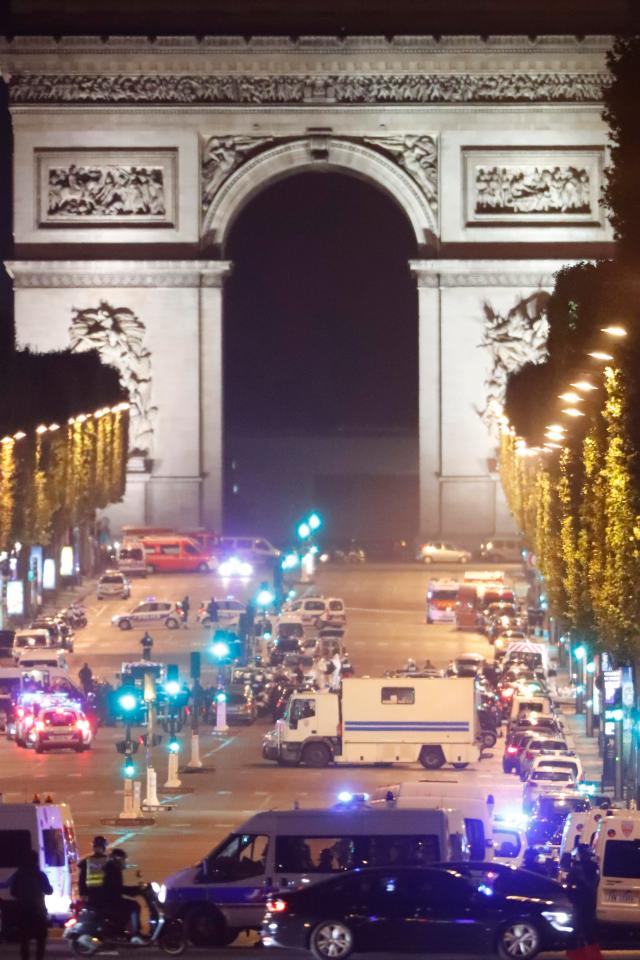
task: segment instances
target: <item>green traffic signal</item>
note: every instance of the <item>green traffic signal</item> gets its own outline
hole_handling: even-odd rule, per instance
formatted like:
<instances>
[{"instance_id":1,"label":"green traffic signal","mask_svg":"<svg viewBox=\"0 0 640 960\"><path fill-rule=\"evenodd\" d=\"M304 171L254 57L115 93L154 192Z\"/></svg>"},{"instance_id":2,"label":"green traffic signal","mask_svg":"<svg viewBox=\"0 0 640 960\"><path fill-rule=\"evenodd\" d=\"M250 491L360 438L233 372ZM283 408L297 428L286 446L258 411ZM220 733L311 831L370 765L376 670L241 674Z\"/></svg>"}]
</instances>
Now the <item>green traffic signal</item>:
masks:
<instances>
[{"instance_id":1,"label":"green traffic signal","mask_svg":"<svg viewBox=\"0 0 640 960\"><path fill-rule=\"evenodd\" d=\"M135 763L131 757L127 757L124 763L123 768L123 772L125 777L130 778L135 775Z\"/></svg>"},{"instance_id":2,"label":"green traffic signal","mask_svg":"<svg viewBox=\"0 0 640 960\"><path fill-rule=\"evenodd\" d=\"M138 698L135 692L130 689L123 689L118 698L118 701L121 708L125 713L129 713L135 710L138 706Z\"/></svg>"},{"instance_id":3,"label":"green traffic signal","mask_svg":"<svg viewBox=\"0 0 640 960\"><path fill-rule=\"evenodd\" d=\"M169 741L168 746L169 752L175 754L179 752L181 747L178 739L174 737Z\"/></svg>"}]
</instances>

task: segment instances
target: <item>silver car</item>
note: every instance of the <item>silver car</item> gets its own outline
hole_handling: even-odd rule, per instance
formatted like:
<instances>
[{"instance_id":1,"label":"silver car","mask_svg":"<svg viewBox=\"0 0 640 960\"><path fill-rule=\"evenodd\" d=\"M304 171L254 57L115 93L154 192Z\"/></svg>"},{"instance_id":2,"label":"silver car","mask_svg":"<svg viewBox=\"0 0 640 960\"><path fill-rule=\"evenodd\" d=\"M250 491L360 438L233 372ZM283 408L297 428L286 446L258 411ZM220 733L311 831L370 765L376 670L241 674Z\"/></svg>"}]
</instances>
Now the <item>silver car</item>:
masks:
<instances>
[{"instance_id":1,"label":"silver car","mask_svg":"<svg viewBox=\"0 0 640 960\"><path fill-rule=\"evenodd\" d=\"M122 572L117 570L107 570L100 578L97 584L97 600L110 599L129 599L131 592L130 583Z\"/></svg>"},{"instance_id":2,"label":"silver car","mask_svg":"<svg viewBox=\"0 0 640 960\"><path fill-rule=\"evenodd\" d=\"M422 562L427 564L436 563L470 563L472 558L471 552L447 542L431 542L423 544L420 548L417 559Z\"/></svg>"}]
</instances>

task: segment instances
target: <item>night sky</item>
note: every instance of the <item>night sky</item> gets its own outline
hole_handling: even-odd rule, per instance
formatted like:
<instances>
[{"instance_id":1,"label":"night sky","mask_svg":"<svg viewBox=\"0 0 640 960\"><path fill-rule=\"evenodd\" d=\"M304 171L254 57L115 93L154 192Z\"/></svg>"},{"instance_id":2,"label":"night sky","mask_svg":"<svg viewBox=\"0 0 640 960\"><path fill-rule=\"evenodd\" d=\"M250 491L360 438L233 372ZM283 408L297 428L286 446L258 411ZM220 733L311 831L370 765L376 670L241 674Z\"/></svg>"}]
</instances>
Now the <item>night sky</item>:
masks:
<instances>
[{"instance_id":1,"label":"night sky","mask_svg":"<svg viewBox=\"0 0 640 960\"><path fill-rule=\"evenodd\" d=\"M415 280L409 273L408 260L416 255L414 235L403 213L387 195L353 176L324 173L296 174L260 192L242 212L233 227L225 255L235 263L225 296L226 423L229 428L247 430L257 427L280 429L355 427L415 427L417 423L417 304Z\"/></svg>"}]
</instances>

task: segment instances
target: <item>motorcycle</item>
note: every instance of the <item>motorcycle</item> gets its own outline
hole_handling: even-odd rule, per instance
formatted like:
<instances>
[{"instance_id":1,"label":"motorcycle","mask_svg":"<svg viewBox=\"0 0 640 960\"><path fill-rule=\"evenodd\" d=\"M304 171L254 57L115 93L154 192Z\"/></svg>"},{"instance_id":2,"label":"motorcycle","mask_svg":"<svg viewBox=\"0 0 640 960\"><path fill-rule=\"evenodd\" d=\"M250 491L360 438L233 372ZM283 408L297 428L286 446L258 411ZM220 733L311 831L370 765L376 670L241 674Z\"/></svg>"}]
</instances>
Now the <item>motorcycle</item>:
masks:
<instances>
[{"instance_id":1,"label":"motorcycle","mask_svg":"<svg viewBox=\"0 0 640 960\"><path fill-rule=\"evenodd\" d=\"M72 953L79 957L91 957L99 952L129 946L130 937L103 913L83 905L77 914L66 922L63 937L69 941ZM154 883L140 885L140 895L144 900L148 910L149 935L143 938L145 942L140 946L157 946L165 953L172 956L180 956L186 948L182 920L170 919L164 916L158 897L159 886Z\"/></svg>"},{"instance_id":2,"label":"motorcycle","mask_svg":"<svg viewBox=\"0 0 640 960\"><path fill-rule=\"evenodd\" d=\"M65 620L68 625L73 629L81 629L86 627L88 622L85 609L80 603L73 603L67 608L59 611L58 616Z\"/></svg>"}]
</instances>

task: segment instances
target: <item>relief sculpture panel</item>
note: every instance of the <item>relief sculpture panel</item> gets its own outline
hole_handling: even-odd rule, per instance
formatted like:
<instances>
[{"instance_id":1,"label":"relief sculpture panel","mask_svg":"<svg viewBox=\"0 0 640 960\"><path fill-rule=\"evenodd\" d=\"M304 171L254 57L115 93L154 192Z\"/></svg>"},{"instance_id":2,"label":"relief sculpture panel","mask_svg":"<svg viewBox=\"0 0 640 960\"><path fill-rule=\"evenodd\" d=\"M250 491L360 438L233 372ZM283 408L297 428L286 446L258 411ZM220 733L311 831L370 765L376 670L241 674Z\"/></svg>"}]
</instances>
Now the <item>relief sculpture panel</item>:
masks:
<instances>
[{"instance_id":1,"label":"relief sculpture panel","mask_svg":"<svg viewBox=\"0 0 640 960\"><path fill-rule=\"evenodd\" d=\"M465 150L466 225L477 226L481 224L574 223L602 226L603 214L599 201L602 181L603 152L601 148L568 150L555 148L547 151L534 151L527 149L500 150Z\"/></svg>"},{"instance_id":2,"label":"relief sculpture panel","mask_svg":"<svg viewBox=\"0 0 640 960\"><path fill-rule=\"evenodd\" d=\"M37 175L39 187L38 210L39 227L72 226L84 225L91 226L175 226L175 176L176 150L139 151L92 150L88 151L61 151L41 150L36 153Z\"/></svg>"},{"instance_id":3,"label":"relief sculpture panel","mask_svg":"<svg viewBox=\"0 0 640 960\"><path fill-rule=\"evenodd\" d=\"M144 343L146 326L128 307L115 307L105 301L100 301L97 307L85 309L73 309L69 331L71 351L97 350L102 362L118 369L120 381L128 392L130 407L129 454L146 455L150 453L154 429L153 424L157 409L151 402L152 385L151 366L151 353Z\"/></svg>"}]
</instances>

